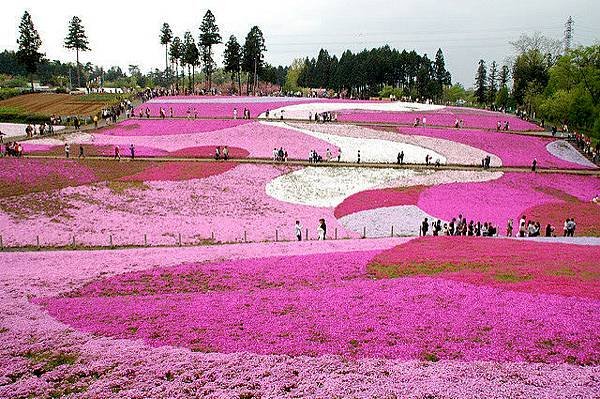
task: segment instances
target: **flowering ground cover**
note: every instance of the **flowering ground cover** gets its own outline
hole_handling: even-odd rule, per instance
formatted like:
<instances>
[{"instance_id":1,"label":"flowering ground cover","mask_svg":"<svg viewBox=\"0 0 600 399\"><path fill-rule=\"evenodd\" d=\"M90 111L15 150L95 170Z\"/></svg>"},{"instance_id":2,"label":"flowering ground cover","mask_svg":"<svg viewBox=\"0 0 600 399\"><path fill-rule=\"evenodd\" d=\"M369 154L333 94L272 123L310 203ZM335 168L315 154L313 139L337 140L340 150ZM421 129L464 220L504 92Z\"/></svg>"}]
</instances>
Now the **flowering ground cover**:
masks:
<instances>
[{"instance_id":1,"label":"flowering ground cover","mask_svg":"<svg viewBox=\"0 0 600 399\"><path fill-rule=\"evenodd\" d=\"M26 136L25 130L28 125L27 124L7 123L2 122L0 125L0 131L7 137L13 137ZM57 132L64 129L64 126L54 126L54 131Z\"/></svg>"},{"instance_id":2,"label":"flowering ground cover","mask_svg":"<svg viewBox=\"0 0 600 399\"><path fill-rule=\"evenodd\" d=\"M426 124L432 126L439 126L454 127L456 120L463 120L465 128L476 129L496 129L498 120L503 123L508 120L511 131L539 131L544 130L534 124L523 120L513 115L498 113L487 111L453 108L444 108L436 111L429 111L425 110L421 111L405 112L360 112L352 111L342 112L338 117L339 121L350 122L367 122L390 123L413 124L416 118L426 118Z\"/></svg>"},{"instance_id":3,"label":"flowering ground cover","mask_svg":"<svg viewBox=\"0 0 600 399\"><path fill-rule=\"evenodd\" d=\"M115 125L100 129L97 132L104 135L113 136L149 136L178 135L213 132L243 125L249 123L253 122L249 120L225 120L221 119L215 120L203 120L171 119L161 120L153 119L149 120L139 119L129 119Z\"/></svg>"},{"instance_id":4,"label":"flowering ground cover","mask_svg":"<svg viewBox=\"0 0 600 399\"><path fill-rule=\"evenodd\" d=\"M384 140L388 142L403 143L411 146L401 150L405 150L405 162L425 163L424 154L428 149L430 155L437 153L444 157L448 164L469 165L480 165L482 158L491 155L491 166L502 166L501 160L496 156L474 147L445 139L414 135L403 135L385 130L345 124L334 124L298 123L290 122L286 124L295 128L326 134L332 136L352 137L357 139ZM387 162L395 162L397 153L390 153L387 158ZM351 148L350 155L354 155L355 148ZM431 162L436 162L434 157ZM414 152L415 146L418 150Z\"/></svg>"},{"instance_id":5,"label":"flowering ground cover","mask_svg":"<svg viewBox=\"0 0 600 399\"><path fill-rule=\"evenodd\" d=\"M594 168L598 167L586 158L576 149L572 145L566 141L562 140L558 140L549 143L546 147L549 153L550 153L556 157L566 161L581 165L587 167Z\"/></svg>"},{"instance_id":6,"label":"flowering ground cover","mask_svg":"<svg viewBox=\"0 0 600 399\"><path fill-rule=\"evenodd\" d=\"M582 168L581 164L563 160L551 154L546 147L554 139L513 134L501 133L493 131L487 131L463 129L410 128L402 127L397 130L403 134L441 138L465 144L485 151L500 157L504 166L530 166L535 157L538 162L538 166L546 168Z\"/></svg>"},{"instance_id":7,"label":"flowering ground cover","mask_svg":"<svg viewBox=\"0 0 600 399\"><path fill-rule=\"evenodd\" d=\"M600 299L600 268L597 260L600 255L600 246L591 246L545 243L505 239L481 239L470 237L425 237L381 253L369 264L369 272L377 278L396 278L423 275L439 277L476 285L482 285L517 291L541 294L554 294L566 296L591 298L597 301Z\"/></svg>"}]
</instances>

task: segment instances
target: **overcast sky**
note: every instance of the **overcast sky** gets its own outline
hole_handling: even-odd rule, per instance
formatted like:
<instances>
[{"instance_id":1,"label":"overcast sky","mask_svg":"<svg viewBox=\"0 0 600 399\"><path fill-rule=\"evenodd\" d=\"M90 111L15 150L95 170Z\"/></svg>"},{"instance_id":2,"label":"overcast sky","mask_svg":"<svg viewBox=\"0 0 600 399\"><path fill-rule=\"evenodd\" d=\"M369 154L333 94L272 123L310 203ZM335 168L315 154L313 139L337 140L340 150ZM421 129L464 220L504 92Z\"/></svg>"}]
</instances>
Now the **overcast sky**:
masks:
<instances>
[{"instance_id":1,"label":"overcast sky","mask_svg":"<svg viewBox=\"0 0 600 399\"><path fill-rule=\"evenodd\" d=\"M2 2L0 17L0 49L16 49L19 20L25 10L29 10L43 41L43 50L50 59L71 60L75 56L62 47L69 19L76 14L82 19L90 40L92 51L83 55L80 60L105 66L118 65L125 69L130 64L137 64L145 71L156 67L164 69L164 47L160 46L158 35L162 22L168 22L176 34L181 35L189 29L197 39L199 23L207 9L212 9L225 41L233 33L241 43L251 27L256 24L263 30L268 50L265 60L274 65L287 65L295 58L316 55L321 46L338 55L347 48L354 51L388 44L399 49L415 50L433 57L439 46L444 50L447 66L456 81L472 86L477 62L480 58L501 63L511 51L509 41L517 39L520 34L538 31L556 38L562 38L566 19L571 14L575 20L574 39L575 44L592 44L600 39L600 0L448 0L444 1L424 0L304 0L300 1L274 0L253 1L223 0L195 0L145 1L107 0L96 2L77 0L21 0ZM224 46L218 46L216 52L220 62Z\"/></svg>"}]
</instances>

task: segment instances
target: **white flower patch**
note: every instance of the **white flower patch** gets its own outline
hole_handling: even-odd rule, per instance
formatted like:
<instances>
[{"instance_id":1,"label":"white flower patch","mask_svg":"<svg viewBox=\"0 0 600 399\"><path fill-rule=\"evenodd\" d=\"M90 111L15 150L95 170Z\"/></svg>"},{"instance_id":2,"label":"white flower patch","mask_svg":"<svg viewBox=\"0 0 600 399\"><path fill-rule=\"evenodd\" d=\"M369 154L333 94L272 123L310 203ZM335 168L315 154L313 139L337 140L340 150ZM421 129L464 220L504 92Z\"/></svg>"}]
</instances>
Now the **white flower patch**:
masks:
<instances>
[{"instance_id":1,"label":"white flower patch","mask_svg":"<svg viewBox=\"0 0 600 399\"><path fill-rule=\"evenodd\" d=\"M28 125L27 124L5 123L0 123L0 132L2 132L5 137L17 137L26 136L25 130ZM54 126L54 131L57 132L66 128L63 126ZM35 127L39 129L39 125Z\"/></svg>"},{"instance_id":2,"label":"white flower patch","mask_svg":"<svg viewBox=\"0 0 600 399\"><path fill-rule=\"evenodd\" d=\"M546 147L547 151L554 156L565 161L571 162L580 165L588 167L597 168L594 164L586 158L569 143L563 140L558 140L548 144Z\"/></svg>"},{"instance_id":3,"label":"white flower patch","mask_svg":"<svg viewBox=\"0 0 600 399\"><path fill-rule=\"evenodd\" d=\"M336 207L348 197L359 192L377 188L408 187L420 185L429 186L461 182L484 182L502 178L503 172L467 171L442 171L402 169L384 169L340 167L308 167L276 178L267 184L266 191L268 195L280 201L297 204L320 207Z\"/></svg>"},{"instance_id":4,"label":"white flower patch","mask_svg":"<svg viewBox=\"0 0 600 399\"><path fill-rule=\"evenodd\" d=\"M90 143L94 142L94 135L87 133L79 132L75 132L58 138L52 137L35 139L27 141L28 144L37 145L41 145L58 146L66 144L64 143L75 144L80 144Z\"/></svg>"},{"instance_id":5,"label":"white flower patch","mask_svg":"<svg viewBox=\"0 0 600 399\"><path fill-rule=\"evenodd\" d=\"M406 179L420 173L428 173L405 169L348 168L344 167L309 167L279 177L268 183L266 189L267 194L276 199L284 202L319 207L334 207L340 204L344 199L353 194L375 188L392 186L399 180Z\"/></svg>"},{"instance_id":6,"label":"white flower patch","mask_svg":"<svg viewBox=\"0 0 600 399\"><path fill-rule=\"evenodd\" d=\"M390 237L392 233L392 226L394 236L412 236L419 235L419 228L423 220L427 218L430 223L437 220L414 205L403 205L399 206L372 209L355 213L345 216L338 220L343 226L350 230L360 234L365 234L368 238L379 237Z\"/></svg>"},{"instance_id":7,"label":"white flower patch","mask_svg":"<svg viewBox=\"0 0 600 399\"><path fill-rule=\"evenodd\" d=\"M446 158L446 162L450 164L467 165L480 165L483 158L489 155L491 158L491 166L501 166L502 162L500 158L483 150L464 144L445 139L423 136L400 134L401 133L373 129L361 126L346 124L321 124L295 123L291 122L287 124L295 128L304 129L321 133L341 136L368 139L376 139L413 145L421 148L425 148L440 154ZM417 161L423 163L424 159Z\"/></svg>"},{"instance_id":8,"label":"white flower patch","mask_svg":"<svg viewBox=\"0 0 600 399\"><path fill-rule=\"evenodd\" d=\"M445 108L444 106L430 104L426 104L402 102L308 102L308 103L289 105L276 109L270 111L270 117L275 118L280 117L283 110L284 118L292 119L309 120L309 114L313 115L316 113L345 111L347 110L389 112L417 112L436 111ZM261 118L266 118L265 112L258 117Z\"/></svg>"},{"instance_id":9,"label":"white flower patch","mask_svg":"<svg viewBox=\"0 0 600 399\"><path fill-rule=\"evenodd\" d=\"M397 163L397 154L404 151L404 163L425 163L425 159L426 155L430 155L432 164L438 160L444 165L447 159L435 151L405 143L379 139L361 138L342 136L315 131L308 129L290 126L284 123L276 122L262 122L260 123L281 127L297 131L330 143L341 150L341 162L356 162L358 158L358 152L360 149L361 162L374 163ZM307 159L310 154L306 154Z\"/></svg>"}]
</instances>

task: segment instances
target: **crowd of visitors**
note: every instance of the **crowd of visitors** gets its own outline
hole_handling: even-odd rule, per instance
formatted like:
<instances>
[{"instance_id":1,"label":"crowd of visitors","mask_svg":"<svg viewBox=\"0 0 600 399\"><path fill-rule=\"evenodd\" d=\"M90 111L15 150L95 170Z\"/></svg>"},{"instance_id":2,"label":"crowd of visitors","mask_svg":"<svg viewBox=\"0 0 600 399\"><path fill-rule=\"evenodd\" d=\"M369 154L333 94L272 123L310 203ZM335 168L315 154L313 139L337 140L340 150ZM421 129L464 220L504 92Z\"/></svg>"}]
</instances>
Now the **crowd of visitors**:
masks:
<instances>
[{"instance_id":1,"label":"crowd of visitors","mask_svg":"<svg viewBox=\"0 0 600 399\"><path fill-rule=\"evenodd\" d=\"M600 141L597 141L594 146L590 138L590 137L580 133L574 132L572 136L571 136L574 141L575 145L580 149L582 153L590 157L594 163L600 163Z\"/></svg>"},{"instance_id":2,"label":"crowd of visitors","mask_svg":"<svg viewBox=\"0 0 600 399\"><path fill-rule=\"evenodd\" d=\"M282 147L278 148L280 149L274 148L273 151L273 161L283 162L287 162L288 158L288 152Z\"/></svg>"},{"instance_id":3,"label":"crowd of visitors","mask_svg":"<svg viewBox=\"0 0 600 399\"><path fill-rule=\"evenodd\" d=\"M5 143L4 146L0 146L0 156L22 157L23 153L23 148L21 144L15 141L16 142L9 143Z\"/></svg>"},{"instance_id":4,"label":"crowd of visitors","mask_svg":"<svg viewBox=\"0 0 600 399\"><path fill-rule=\"evenodd\" d=\"M215 150L215 160L225 160L225 161L229 159L229 150L228 146L224 146L221 150L221 146L217 146Z\"/></svg>"}]
</instances>

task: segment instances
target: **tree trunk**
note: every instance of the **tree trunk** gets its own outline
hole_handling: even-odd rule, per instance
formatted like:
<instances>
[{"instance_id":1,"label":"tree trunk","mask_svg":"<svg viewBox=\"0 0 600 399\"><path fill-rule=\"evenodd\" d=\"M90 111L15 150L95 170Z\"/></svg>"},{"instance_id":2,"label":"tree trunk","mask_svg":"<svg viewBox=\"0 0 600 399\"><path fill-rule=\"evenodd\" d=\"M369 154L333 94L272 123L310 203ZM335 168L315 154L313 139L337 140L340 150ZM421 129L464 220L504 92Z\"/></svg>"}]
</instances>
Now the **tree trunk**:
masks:
<instances>
[{"instance_id":1,"label":"tree trunk","mask_svg":"<svg viewBox=\"0 0 600 399\"><path fill-rule=\"evenodd\" d=\"M78 88L81 87L80 76L80 71L79 54L79 49L76 48L76 54L77 72L77 76Z\"/></svg>"},{"instance_id":2,"label":"tree trunk","mask_svg":"<svg viewBox=\"0 0 600 399\"><path fill-rule=\"evenodd\" d=\"M168 44L169 46L168 42L165 46L165 66L166 64L165 72L169 69L168 62Z\"/></svg>"},{"instance_id":3,"label":"tree trunk","mask_svg":"<svg viewBox=\"0 0 600 399\"><path fill-rule=\"evenodd\" d=\"M238 83L239 93L240 97L242 95L241 78L241 73L239 70L237 73Z\"/></svg>"},{"instance_id":4,"label":"tree trunk","mask_svg":"<svg viewBox=\"0 0 600 399\"><path fill-rule=\"evenodd\" d=\"M196 65L192 64L192 95L195 89L195 66Z\"/></svg>"}]
</instances>

